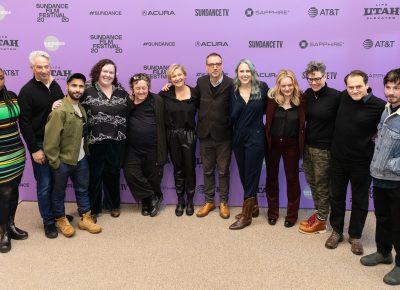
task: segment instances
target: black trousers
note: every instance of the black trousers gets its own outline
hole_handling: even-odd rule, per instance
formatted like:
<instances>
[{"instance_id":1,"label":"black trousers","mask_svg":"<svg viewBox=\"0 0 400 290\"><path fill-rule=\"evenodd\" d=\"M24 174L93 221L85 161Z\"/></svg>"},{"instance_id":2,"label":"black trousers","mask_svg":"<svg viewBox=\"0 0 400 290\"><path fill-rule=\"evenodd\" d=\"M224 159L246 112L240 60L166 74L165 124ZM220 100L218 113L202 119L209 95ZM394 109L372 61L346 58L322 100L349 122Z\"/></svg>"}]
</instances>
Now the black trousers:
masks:
<instances>
[{"instance_id":1,"label":"black trousers","mask_svg":"<svg viewBox=\"0 0 400 290\"><path fill-rule=\"evenodd\" d=\"M349 225L349 236L352 238L357 239L361 238L366 218L368 213L369 197L369 188L371 183L371 179L369 169L370 161L364 162L344 162L332 156L331 161L331 183L330 202L331 208L330 223L333 229L340 234L343 234L344 223L346 207L346 197L348 184L351 183L352 198L350 224Z\"/></svg>"},{"instance_id":2,"label":"black trousers","mask_svg":"<svg viewBox=\"0 0 400 290\"><path fill-rule=\"evenodd\" d=\"M397 266L400 266L400 188L390 189L386 189L377 187L373 187L374 195L373 193L376 219L376 231L375 238L378 252L384 255L391 253L393 245L396 252L395 262Z\"/></svg>"},{"instance_id":3,"label":"black trousers","mask_svg":"<svg viewBox=\"0 0 400 290\"><path fill-rule=\"evenodd\" d=\"M91 211L93 214L97 214L101 212L103 207L103 186L104 188L104 207L108 209L115 209L120 207L120 181L121 159L124 148L125 141L104 140L88 146L90 154L88 159L90 172L89 193L91 207Z\"/></svg>"},{"instance_id":4,"label":"black trousers","mask_svg":"<svg viewBox=\"0 0 400 290\"><path fill-rule=\"evenodd\" d=\"M19 194L19 185L22 178L22 174L14 179L8 182L0 184L0 224L6 224L10 221L10 217L15 215L18 204Z\"/></svg>"},{"instance_id":5,"label":"black trousers","mask_svg":"<svg viewBox=\"0 0 400 290\"><path fill-rule=\"evenodd\" d=\"M196 181L195 162L196 136L195 131L184 129L167 129L167 143L169 152L174 169L174 175L176 192L178 196L182 196L186 192L193 195L195 191Z\"/></svg>"},{"instance_id":6,"label":"black trousers","mask_svg":"<svg viewBox=\"0 0 400 290\"><path fill-rule=\"evenodd\" d=\"M158 165L156 161L152 158L150 159L145 156L138 156L128 145L124 166L124 174L129 188L134 198L138 201L142 200L153 195L162 196L161 186L161 182L163 175L163 166Z\"/></svg>"}]
</instances>

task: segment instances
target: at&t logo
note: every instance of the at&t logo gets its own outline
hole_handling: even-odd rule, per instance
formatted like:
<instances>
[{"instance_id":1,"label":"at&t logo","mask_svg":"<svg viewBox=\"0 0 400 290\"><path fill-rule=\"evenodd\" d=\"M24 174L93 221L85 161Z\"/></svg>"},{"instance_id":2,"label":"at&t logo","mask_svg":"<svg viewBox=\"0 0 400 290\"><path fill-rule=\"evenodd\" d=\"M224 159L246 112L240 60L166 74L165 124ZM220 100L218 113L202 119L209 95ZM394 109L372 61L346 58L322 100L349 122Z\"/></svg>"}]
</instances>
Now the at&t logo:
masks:
<instances>
[{"instance_id":1,"label":"at&t logo","mask_svg":"<svg viewBox=\"0 0 400 290\"><path fill-rule=\"evenodd\" d=\"M308 15L312 18L314 18L318 16L338 16L340 9L334 8L324 8L319 10L315 7L311 7L308 11Z\"/></svg>"},{"instance_id":2,"label":"at&t logo","mask_svg":"<svg viewBox=\"0 0 400 290\"><path fill-rule=\"evenodd\" d=\"M395 40L382 40L374 41L370 39L366 39L363 43L363 47L366 49L377 48L390 48L394 47Z\"/></svg>"}]
</instances>

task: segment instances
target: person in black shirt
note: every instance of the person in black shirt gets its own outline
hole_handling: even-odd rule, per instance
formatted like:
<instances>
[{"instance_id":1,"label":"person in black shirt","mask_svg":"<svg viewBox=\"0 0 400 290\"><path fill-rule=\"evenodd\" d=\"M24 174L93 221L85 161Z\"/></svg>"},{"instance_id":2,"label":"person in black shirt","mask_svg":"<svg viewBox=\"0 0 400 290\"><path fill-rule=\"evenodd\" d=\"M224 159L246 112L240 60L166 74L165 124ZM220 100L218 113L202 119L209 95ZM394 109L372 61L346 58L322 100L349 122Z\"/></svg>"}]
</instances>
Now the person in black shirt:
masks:
<instances>
[{"instance_id":1,"label":"person in black shirt","mask_svg":"<svg viewBox=\"0 0 400 290\"><path fill-rule=\"evenodd\" d=\"M269 90L266 108L266 129L267 151L267 182L266 186L268 206L268 224L275 225L279 216L279 168L281 156L283 159L287 185L287 196L288 200L287 213L284 223L285 227L291 227L297 222L300 199L299 160L303 152L304 138L305 114L305 106L301 97L302 93L299 87L295 74L290 70L284 69L278 73L275 86Z\"/></svg>"},{"instance_id":2,"label":"person in black shirt","mask_svg":"<svg viewBox=\"0 0 400 290\"><path fill-rule=\"evenodd\" d=\"M117 69L115 64L112 60L106 59L102 59L95 64L90 72L91 81L81 99L81 103L87 112L88 124L89 163L90 173L89 192L91 207L91 212L95 221L97 220L97 215L101 213L103 208L108 209L112 217L118 217L120 214L120 181L121 159L125 148L126 132L126 115L128 94L119 83L117 77ZM103 199L103 187L104 189L104 202Z\"/></svg>"},{"instance_id":3,"label":"person in black shirt","mask_svg":"<svg viewBox=\"0 0 400 290\"><path fill-rule=\"evenodd\" d=\"M52 208L52 202L51 195L53 184L51 169L43 150L43 144L46 120L49 114L50 114L53 102L62 99L64 95L59 85L51 75L50 57L45 51L32 51L29 57L30 63L34 76L30 81L23 86L19 94L18 102L21 111L20 118L20 125L21 133L31 154L32 167L37 185L37 197L40 214L43 220L45 235L49 238L56 238L58 234L55 224L54 216Z\"/></svg>"},{"instance_id":4,"label":"person in black shirt","mask_svg":"<svg viewBox=\"0 0 400 290\"><path fill-rule=\"evenodd\" d=\"M194 90L185 84L186 76L186 72L183 66L179 64L171 64L167 70L167 77L172 85L168 91L160 91L159 95L163 98L165 107L165 124L167 131L167 142L169 152L174 169L175 186L178 199L177 205L175 211L176 216L182 216L185 208L185 204L187 204L186 211L186 215L193 215L194 211L193 203L193 199L195 192L196 181L195 162L196 137L195 126L195 119L198 103L198 98ZM187 196L187 200L185 203L185 192Z\"/></svg>"},{"instance_id":5,"label":"person in black shirt","mask_svg":"<svg viewBox=\"0 0 400 290\"><path fill-rule=\"evenodd\" d=\"M308 234L321 233L326 232L326 225L329 213L329 176L330 150L333 134L336 115L340 100L339 95L339 91L329 87L326 82L326 67L324 63L315 61L311 61L307 66L305 73L310 87L305 92L304 96L306 100L306 127L305 138L304 159L303 166L306 179L310 187L315 207L315 212L306 220L300 222L299 232Z\"/></svg>"},{"instance_id":6,"label":"person in black shirt","mask_svg":"<svg viewBox=\"0 0 400 290\"><path fill-rule=\"evenodd\" d=\"M385 106L385 102L373 95L368 85L368 75L364 72L356 70L349 73L344 79L347 89L341 93L341 99L336 119L331 151L331 185L330 200L331 210L330 221L333 231L324 246L329 249L335 249L343 239L343 233L346 204L347 183L351 182L352 197L351 214L349 228L349 242L353 253L357 255L363 255L363 246L360 240L368 211L369 191L371 180L369 169L374 150L374 143L372 139L376 133L381 114Z\"/></svg>"},{"instance_id":7,"label":"person in black shirt","mask_svg":"<svg viewBox=\"0 0 400 290\"><path fill-rule=\"evenodd\" d=\"M142 215L154 217L158 214L163 197L161 189L161 182L163 174L163 167L166 162L167 149L165 132L164 103L162 98L158 95L149 92L150 86L150 79L146 74L140 73L132 76L129 82L133 93L128 101L127 134L127 146L124 167L124 172L126 180L131 192L135 199L142 202Z\"/></svg>"}]
</instances>

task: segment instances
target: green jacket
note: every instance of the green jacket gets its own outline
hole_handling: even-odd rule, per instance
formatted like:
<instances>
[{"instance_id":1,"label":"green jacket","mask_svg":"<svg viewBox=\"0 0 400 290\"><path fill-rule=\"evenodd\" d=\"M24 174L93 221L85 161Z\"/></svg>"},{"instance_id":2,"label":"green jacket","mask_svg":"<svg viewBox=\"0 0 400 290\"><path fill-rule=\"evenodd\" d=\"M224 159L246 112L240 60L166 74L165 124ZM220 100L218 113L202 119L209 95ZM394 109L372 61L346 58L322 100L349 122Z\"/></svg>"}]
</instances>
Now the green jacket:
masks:
<instances>
[{"instance_id":1,"label":"green jacket","mask_svg":"<svg viewBox=\"0 0 400 290\"><path fill-rule=\"evenodd\" d=\"M76 165L78 161L79 153L81 145L83 133L83 124L87 122L87 116L83 107L79 103L79 107L82 113L82 117L79 117L71 103L64 97L62 104L60 107L50 113L45 127L44 146L44 152L49 161L50 166L55 169L59 167L61 162L71 165ZM88 155L88 147L86 139L87 136L84 136L84 150L86 155Z\"/></svg>"}]
</instances>

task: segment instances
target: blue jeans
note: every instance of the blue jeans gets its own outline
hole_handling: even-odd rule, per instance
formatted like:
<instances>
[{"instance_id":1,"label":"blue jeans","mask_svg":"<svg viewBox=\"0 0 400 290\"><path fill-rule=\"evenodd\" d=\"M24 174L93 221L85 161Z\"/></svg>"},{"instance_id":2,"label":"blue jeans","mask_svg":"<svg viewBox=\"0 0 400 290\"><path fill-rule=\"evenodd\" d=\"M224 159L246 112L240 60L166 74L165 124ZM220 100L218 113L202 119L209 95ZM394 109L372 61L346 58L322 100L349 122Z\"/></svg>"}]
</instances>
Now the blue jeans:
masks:
<instances>
[{"instance_id":1,"label":"blue jeans","mask_svg":"<svg viewBox=\"0 0 400 290\"><path fill-rule=\"evenodd\" d=\"M78 210L79 215L81 216L86 212L90 211L90 204L88 192L89 180L89 169L88 162L86 157L85 157L76 164L78 165L71 165L61 162L59 168L55 170L53 169L54 186L52 196L52 201L54 216L57 218L65 216L65 209L64 205L65 201L65 191L67 186L68 178L71 178L73 185L75 193Z\"/></svg>"},{"instance_id":2,"label":"blue jeans","mask_svg":"<svg viewBox=\"0 0 400 290\"><path fill-rule=\"evenodd\" d=\"M43 165L40 165L32 160L32 166L36 182L37 190L37 197L39 209L44 225L54 224L54 217L52 209L52 202L51 198L52 188L52 177L51 168L49 164L47 158ZM43 151L43 142L38 142L37 145Z\"/></svg>"}]
</instances>

